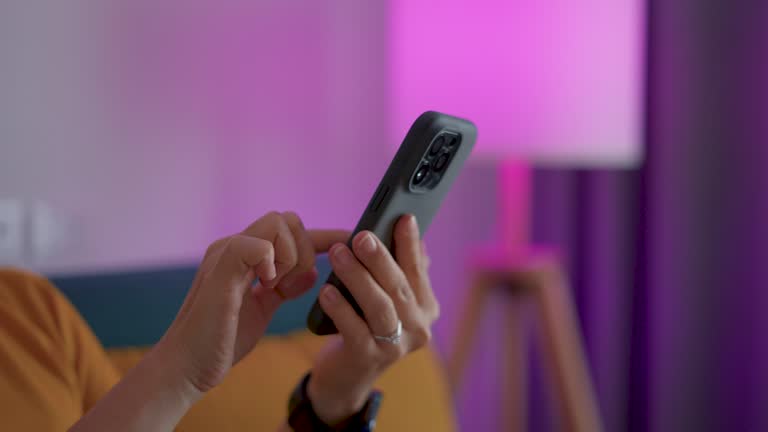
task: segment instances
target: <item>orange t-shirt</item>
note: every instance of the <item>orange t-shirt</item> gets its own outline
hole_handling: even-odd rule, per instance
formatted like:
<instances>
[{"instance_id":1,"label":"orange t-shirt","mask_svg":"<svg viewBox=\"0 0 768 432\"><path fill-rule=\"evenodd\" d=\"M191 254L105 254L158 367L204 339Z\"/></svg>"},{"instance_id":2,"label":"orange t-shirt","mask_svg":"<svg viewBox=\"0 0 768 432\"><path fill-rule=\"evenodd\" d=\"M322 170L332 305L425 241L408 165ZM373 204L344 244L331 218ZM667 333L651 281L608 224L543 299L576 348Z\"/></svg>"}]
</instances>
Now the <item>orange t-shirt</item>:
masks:
<instances>
[{"instance_id":1,"label":"orange t-shirt","mask_svg":"<svg viewBox=\"0 0 768 432\"><path fill-rule=\"evenodd\" d=\"M74 307L45 278L19 270L0 267L0 414L0 429L10 431L64 431L73 424L120 379L120 375L95 336Z\"/></svg>"},{"instance_id":2,"label":"orange t-shirt","mask_svg":"<svg viewBox=\"0 0 768 432\"><path fill-rule=\"evenodd\" d=\"M108 354L74 307L52 284L42 277L24 271L0 268L0 431L64 431L73 424L119 381L123 372L138 362L147 348L113 350ZM222 384L213 389L184 416L176 429L188 431L229 430L246 431L276 430L285 420L287 399L295 385L312 365L313 359L328 341L304 332L285 337L266 338L232 370ZM435 353L426 349L410 355L382 376L375 386L385 393L384 405L378 420L377 430L402 432L430 430L451 432L455 430L450 394Z\"/></svg>"}]
</instances>

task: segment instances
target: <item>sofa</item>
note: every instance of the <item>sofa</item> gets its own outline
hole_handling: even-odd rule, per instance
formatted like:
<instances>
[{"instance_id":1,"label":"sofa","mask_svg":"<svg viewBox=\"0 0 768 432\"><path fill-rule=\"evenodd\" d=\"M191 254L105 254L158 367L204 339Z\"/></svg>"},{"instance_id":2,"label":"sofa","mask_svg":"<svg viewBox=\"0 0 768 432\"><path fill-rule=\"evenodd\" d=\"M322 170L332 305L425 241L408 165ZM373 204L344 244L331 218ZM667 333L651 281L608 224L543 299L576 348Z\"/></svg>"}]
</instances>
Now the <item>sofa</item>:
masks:
<instances>
[{"instance_id":1,"label":"sofa","mask_svg":"<svg viewBox=\"0 0 768 432\"><path fill-rule=\"evenodd\" d=\"M306 332L305 317L319 290L319 282L308 294L281 307L268 329L268 334L247 357L234 368L222 384L207 394L180 422L178 431L274 431L285 420L287 399L294 386L312 365L314 357L325 343L325 338ZM148 269L55 276L50 279L72 302L92 328L118 369L124 372L138 362L149 347L157 341L174 318L194 277L196 266L168 266ZM376 386L384 392L384 399L378 421L377 431L455 431L456 427L452 400L440 360L433 349L424 349L408 356L381 377ZM330 271L326 258L318 261L321 282Z\"/></svg>"}]
</instances>

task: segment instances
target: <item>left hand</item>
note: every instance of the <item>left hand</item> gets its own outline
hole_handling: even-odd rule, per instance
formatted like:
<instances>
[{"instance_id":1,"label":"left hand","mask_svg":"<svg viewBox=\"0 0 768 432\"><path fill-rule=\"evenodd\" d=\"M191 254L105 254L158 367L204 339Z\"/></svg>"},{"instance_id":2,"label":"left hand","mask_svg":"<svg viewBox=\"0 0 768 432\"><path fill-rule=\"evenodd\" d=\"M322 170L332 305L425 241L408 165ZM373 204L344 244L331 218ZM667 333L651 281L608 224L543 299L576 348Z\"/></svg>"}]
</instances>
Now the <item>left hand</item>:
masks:
<instances>
[{"instance_id":1,"label":"left hand","mask_svg":"<svg viewBox=\"0 0 768 432\"><path fill-rule=\"evenodd\" d=\"M209 247L190 290L177 316L162 338L148 354L84 416L72 427L72 431L171 431L181 418L204 393L219 384L234 365L252 350L264 333L272 316L284 300L298 296L311 287L316 279L315 254L327 250L330 245L348 238L347 231L306 231L298 215L272 212L260 218L243 231L215 242Z\"/></svg>"},{"instance_id":2,"label":"left hand","mask_svg":"<svg viewBox=\"0 0 768 432\"><path fill-rule=\"evenodd\" d=\"M347 231L306 230L300 218L293 212L270 212L254 222L242 232L216 241L208 248L192 286L176 318L153 351L159 362L168 363L201 395L220 383L232 367L251 351L263 335L273 315L284 301L301 295L313 286L317 275L315 267L315 254L327 251L331 245L350 236ZM259 280L254 287L253 282L258 276Z\"/></svg>"},{"instance_id":3,"label":"left hand","mask_svg":"<svg viewBox=\"0 0 768 432\"><path fill-rule=\"evenodd\" d=\"M342 244L334 245L330 251L331 264L335 273L350 291L364 312L365 320L358 315L334 286L323 286L319 299L324 312L332 319L340 334L320 356L314 365L308 387L308 394L318 418L330 425L337 425L360 410L365 403L375 381L384 371L407 354L426 345L431 337L430 327L439 315L439 307L432 290L427 270L429 264L415 219L412 215L405 215L397 222L394 232L394 258L377 237L368 231L359 232L353 240L353 250ZM391 335L397 328L398 320L402 321L403 335L398 345L374 339L373 335L384 336Z\"/></svg>"}]
</instances>

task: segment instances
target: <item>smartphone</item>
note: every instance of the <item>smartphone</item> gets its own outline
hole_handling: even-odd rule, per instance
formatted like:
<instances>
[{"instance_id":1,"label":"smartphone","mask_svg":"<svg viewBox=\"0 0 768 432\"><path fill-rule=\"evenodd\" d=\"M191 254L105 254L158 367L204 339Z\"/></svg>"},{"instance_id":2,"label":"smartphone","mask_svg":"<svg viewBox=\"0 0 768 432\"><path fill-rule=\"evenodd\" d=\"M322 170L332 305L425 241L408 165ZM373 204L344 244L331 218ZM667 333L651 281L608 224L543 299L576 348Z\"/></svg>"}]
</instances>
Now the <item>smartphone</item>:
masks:
<instances>
[{"instance_id":1,"label":"smartphone","mask_svg":"<svg viewBox=\"0 0 768 432\"><path fill-rule=\"evenodd\" d=\"M468 157L475 143L477 132L475 125L469 121L429 110L418 117L411 127L383 177L352 234L348 243L351 248L351 239L360 231L370 230L391 250L393 226L403 214L415 214L421 236L425 233L444 198ZM317 300L307 317L307 327L315 334L326 335L338 332L333 322L323 311ZM335 286L363 319L363 312L349 291L332 272L326 282Z\"/></svg>"}]
</instances>

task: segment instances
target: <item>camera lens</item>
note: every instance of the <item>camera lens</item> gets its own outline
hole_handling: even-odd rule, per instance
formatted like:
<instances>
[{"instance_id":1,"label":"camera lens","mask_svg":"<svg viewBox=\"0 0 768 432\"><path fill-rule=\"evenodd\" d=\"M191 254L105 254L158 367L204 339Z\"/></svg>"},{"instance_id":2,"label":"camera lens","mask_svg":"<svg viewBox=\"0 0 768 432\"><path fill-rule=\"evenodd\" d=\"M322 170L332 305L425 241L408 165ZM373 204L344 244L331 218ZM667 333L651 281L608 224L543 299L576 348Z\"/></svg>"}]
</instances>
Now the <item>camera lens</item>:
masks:
<instances>
[{"instance_id":1,"label":"camera lens","mask_svg":"<svg viewBox=\"0 0 768 432\"><path fill-rule=\"evenodd\" d=\"M441 135L435 139L430 150L430 155L434 155L438 154L445 144L446 140L444 135Z\"/></svg>"},{"instance_id":2,"label":"camera lens","mask_svg":"<svg viewBox=\"0 0 768 432\"><path fill-rule=\"evenodd\" d=\"M443 154L439 156L434 165L435 172L436 171L442 171L445 167L447 164L450 154L448 153L443 153Z\"/></svg>"},{"instance_id":3,"label":"camera lens","mask_svg":"<svg viewBox=\"0 0 768 432\"><path fill-rule=\"evenodd\" d=\"M413 182L414 185L418 185L422 183L427 176L427 175L429 171L429 165L424 164L420 167L416 173L414 177Z\"/></svg>"},{"instance_id":4,"label":"camera lens","mask_svg":"<svg viewBox=\"0 0 768 432\"><path fill-rule=\"evenodd\" d=\"M447 146L450 148L454 147L458 142L458 137L454 135L450 135L447 140Z\"/></svg>"}]
</instances>

